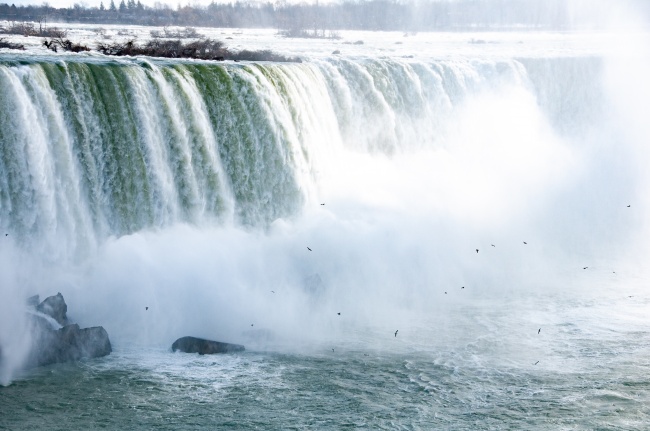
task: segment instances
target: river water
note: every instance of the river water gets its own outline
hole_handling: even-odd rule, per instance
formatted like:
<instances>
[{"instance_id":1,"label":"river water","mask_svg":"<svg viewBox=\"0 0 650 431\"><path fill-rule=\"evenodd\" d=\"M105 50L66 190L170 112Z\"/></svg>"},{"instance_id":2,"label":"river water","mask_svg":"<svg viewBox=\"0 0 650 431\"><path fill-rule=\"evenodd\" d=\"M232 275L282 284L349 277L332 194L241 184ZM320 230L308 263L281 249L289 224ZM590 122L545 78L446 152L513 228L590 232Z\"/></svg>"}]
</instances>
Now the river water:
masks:
<instances>
[{"instance_id":1,"label":"river water","mask_svg":"<svg viewBox=\"0 0 650 431\"><path fill-rule=\"evenodd\" d=\"M27 52L0 53L0 226L7 234L0 242L0 338L4 361L0 369L0 429L548 429L647 429L650 424L650 337L648 277L648 191L647 57L637 46L646 34L552 33L415 34L343 32L341 40L287 40L268 30L203 30L212 37L233 36L233 45L303 56L301 64L261 64L102 58L99 54L55 55L34 44ZM104 325L114 346L108 357L24 370L24 299L37 292L43 298L58 291L66 298L69 318L83 326ZM246 345L243 353L204 356L170 352L171 342L186 334ZM98 35L90 26L71 26L69 36L85 42ZM133 26L125 36L110 28L102 34L118 38L149 31Z\"/></svg>"}]
</instances>

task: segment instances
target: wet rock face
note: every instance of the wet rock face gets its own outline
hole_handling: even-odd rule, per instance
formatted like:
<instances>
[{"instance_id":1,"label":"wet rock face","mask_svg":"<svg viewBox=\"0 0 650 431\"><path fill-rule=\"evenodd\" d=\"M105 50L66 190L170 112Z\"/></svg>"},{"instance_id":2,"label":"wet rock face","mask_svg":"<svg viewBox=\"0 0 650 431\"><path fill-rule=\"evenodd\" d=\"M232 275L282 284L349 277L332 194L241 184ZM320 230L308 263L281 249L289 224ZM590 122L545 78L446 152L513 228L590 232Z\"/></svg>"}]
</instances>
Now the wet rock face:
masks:
<instances>
[{"instance_id":1,"label":"wet rock face","mask_svg":"<svg viewBox=\"0 0 650 431\"><path fill-rule=\"evenodd\" d=\"M36 310L51 317L57 321L60 325L64 326L69 323L66 315L67 311L67 306L61 293L57 293L57 295L51 296L46 299L36 306Z\"/></svg>"},{"instance_id":2,"label":"wet rock face","mask_svg":"<svg viewBox=\"0 0 650 431\"><path fill-rule=\"evenodd\" d=\"M108 335L103 327L80 328L78 324L69 324L57 330L42 330L35 335L32 351L29 363L32 367L64 362L77 361L83 358L93 358L105 356L111 353L112 349Z\"/></svg>"},{"instance_id":3,"label":"wet rock face","mask_svg":"<svg viewBox=\"0 0 650 431\"><path fill-rule=\"evenodd\" d=\"M32 346L27 365L32 367L64 362L75 361L85 358L93 358L105 356L111 353L112 349L107 332L103 327L80 328L78 324L69 324L67 316L67 305L62 295L58 293L57 295L51 296L35 306L35 310L43 315L36 314L32 316ZM63 327L57 329L44 315L49 316ZM38 301L38 297L31 297L28 303L32 304Z\"/></svg>"},{"instance_id":4,"label":"wet rock face","mask_svg":"<svg viewBox=\"0 0 650 431\"><path fill-rule=\"evenodd\" d=\"M245 349L243 345L234 344L215 341L195 337L187 336L177 339L172 345L172 351L179 351L187 353L198 353L201 355L206 354L227 353L244 351Z\"/></svg>"}]
</instances>

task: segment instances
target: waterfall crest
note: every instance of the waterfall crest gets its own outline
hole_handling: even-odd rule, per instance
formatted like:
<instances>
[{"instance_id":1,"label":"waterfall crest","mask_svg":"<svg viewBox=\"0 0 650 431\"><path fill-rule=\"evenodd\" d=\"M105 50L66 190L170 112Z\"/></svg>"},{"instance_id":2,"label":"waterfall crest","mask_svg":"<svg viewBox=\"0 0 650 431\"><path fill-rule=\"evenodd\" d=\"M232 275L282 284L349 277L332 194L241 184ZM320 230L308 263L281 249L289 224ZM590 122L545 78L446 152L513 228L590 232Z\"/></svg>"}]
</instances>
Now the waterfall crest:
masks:
<instances>
[{"instance_id":1,"label":"waterfall crest","mask_svg":"<svg viewBox=\"0 0 650 431\"><path fill-rule=\"evenodd\" d=\"M457 108L471 95L504 85L524 87L533 92L559 130L566 132L600 115L597 109L585 110L583 106L598 106L599 90L593 72L600 70L598 58L532 60L411 62L385 59L331 59L299 64L224 64L185 62L72 60L52 61L0 62L0 228L49 254L65 256L92 249L104 239L181 222L200 224L239 224L256 228L299 213L306 203L318 200L320 175L335 170L336 155L341 149L390 155L420 148L444 147L449 120ZM568 98L566 89L584 97L578 100Z\"/></svg>"}]
</instances>

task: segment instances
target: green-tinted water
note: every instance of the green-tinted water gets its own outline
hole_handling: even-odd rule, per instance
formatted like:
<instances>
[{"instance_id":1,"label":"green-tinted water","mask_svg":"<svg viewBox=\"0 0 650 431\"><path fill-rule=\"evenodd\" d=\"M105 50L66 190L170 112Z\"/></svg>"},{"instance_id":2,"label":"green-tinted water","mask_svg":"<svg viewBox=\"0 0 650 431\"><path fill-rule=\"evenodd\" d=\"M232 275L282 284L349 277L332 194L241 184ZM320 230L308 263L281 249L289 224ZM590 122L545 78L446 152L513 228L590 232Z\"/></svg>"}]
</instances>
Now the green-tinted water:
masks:
<instances>
[{"instance_id":1,"label":"green-tinted water","mask_svg":"<svg viewBox=\"0 0 650 431\"><path fill-rule=\"evenodd\" d=\"M181 430L235 429L447 429L451 430L584 429L643 430L650 424L649 333L646 325L622 320L620 314L606 312L608 303L627 309L630 316L638 313L643 305L605 295L563 305L554 302L567 300L561 295L536 298L541 309L525 300L506 301L502 306L487 300L471 306L452 306L454 313L401 328L397 337L371 329L340 334L344 341L331 339L314 344L257 350L254 345L241 354L207 355L172 353L164 349L119 347L109 357L72 364L56 365L30 371L7 387L0 388L0 429L33 429L72 430L97 429L158 429ZM556 322L537 332L536 322L525 322L532 317ZM614 323L603 329L598 322L604 316ZM513 316L509 310L516 309L521 313Z\"/></svg>"}]
</instances>

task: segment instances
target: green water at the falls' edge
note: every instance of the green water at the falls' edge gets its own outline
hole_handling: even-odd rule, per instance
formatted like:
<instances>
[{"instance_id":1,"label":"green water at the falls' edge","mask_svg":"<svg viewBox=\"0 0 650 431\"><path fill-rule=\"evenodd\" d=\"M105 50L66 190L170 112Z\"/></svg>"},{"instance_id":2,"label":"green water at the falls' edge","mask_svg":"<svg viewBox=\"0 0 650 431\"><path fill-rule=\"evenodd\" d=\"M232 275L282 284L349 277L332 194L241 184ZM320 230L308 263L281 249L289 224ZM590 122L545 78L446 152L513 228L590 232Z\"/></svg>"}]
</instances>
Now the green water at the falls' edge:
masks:
<instances>
[{"instance_id":1,"label":"green water at the falls' edge","mask_svg":"<svg viewBox=\"0 0 650 431\"><path fill-rule=\"evenodd\" d=\"M68 236L73 250L77 244L102 242L107 236L118 236L177 223L208 224L234 223L252 227L267 227L275 220L299 216L306 203L318 200L319 178L327 167L329 176L336 175L335 158L343 148L364 153L394 155L418 149L444 148L450 126L449 120L468 97L506 85L527 86L536 92L556 121L568 124L592 122L600 114L595 110L567 110L567 96L556 89L579 85L588 106L601 106L595 82L581 79L589 71L597 75L602 67L595 58L532 60L405 62L386 59L337 59L298 64L232 64L152 60L52 59L2 59L3 108L0 113L3 173L0 194L1 227L24 238L45 238L52 248L61 237ZM560 129L570 131L577 126L560 125Z\"/></svg>"}]
</instances>

